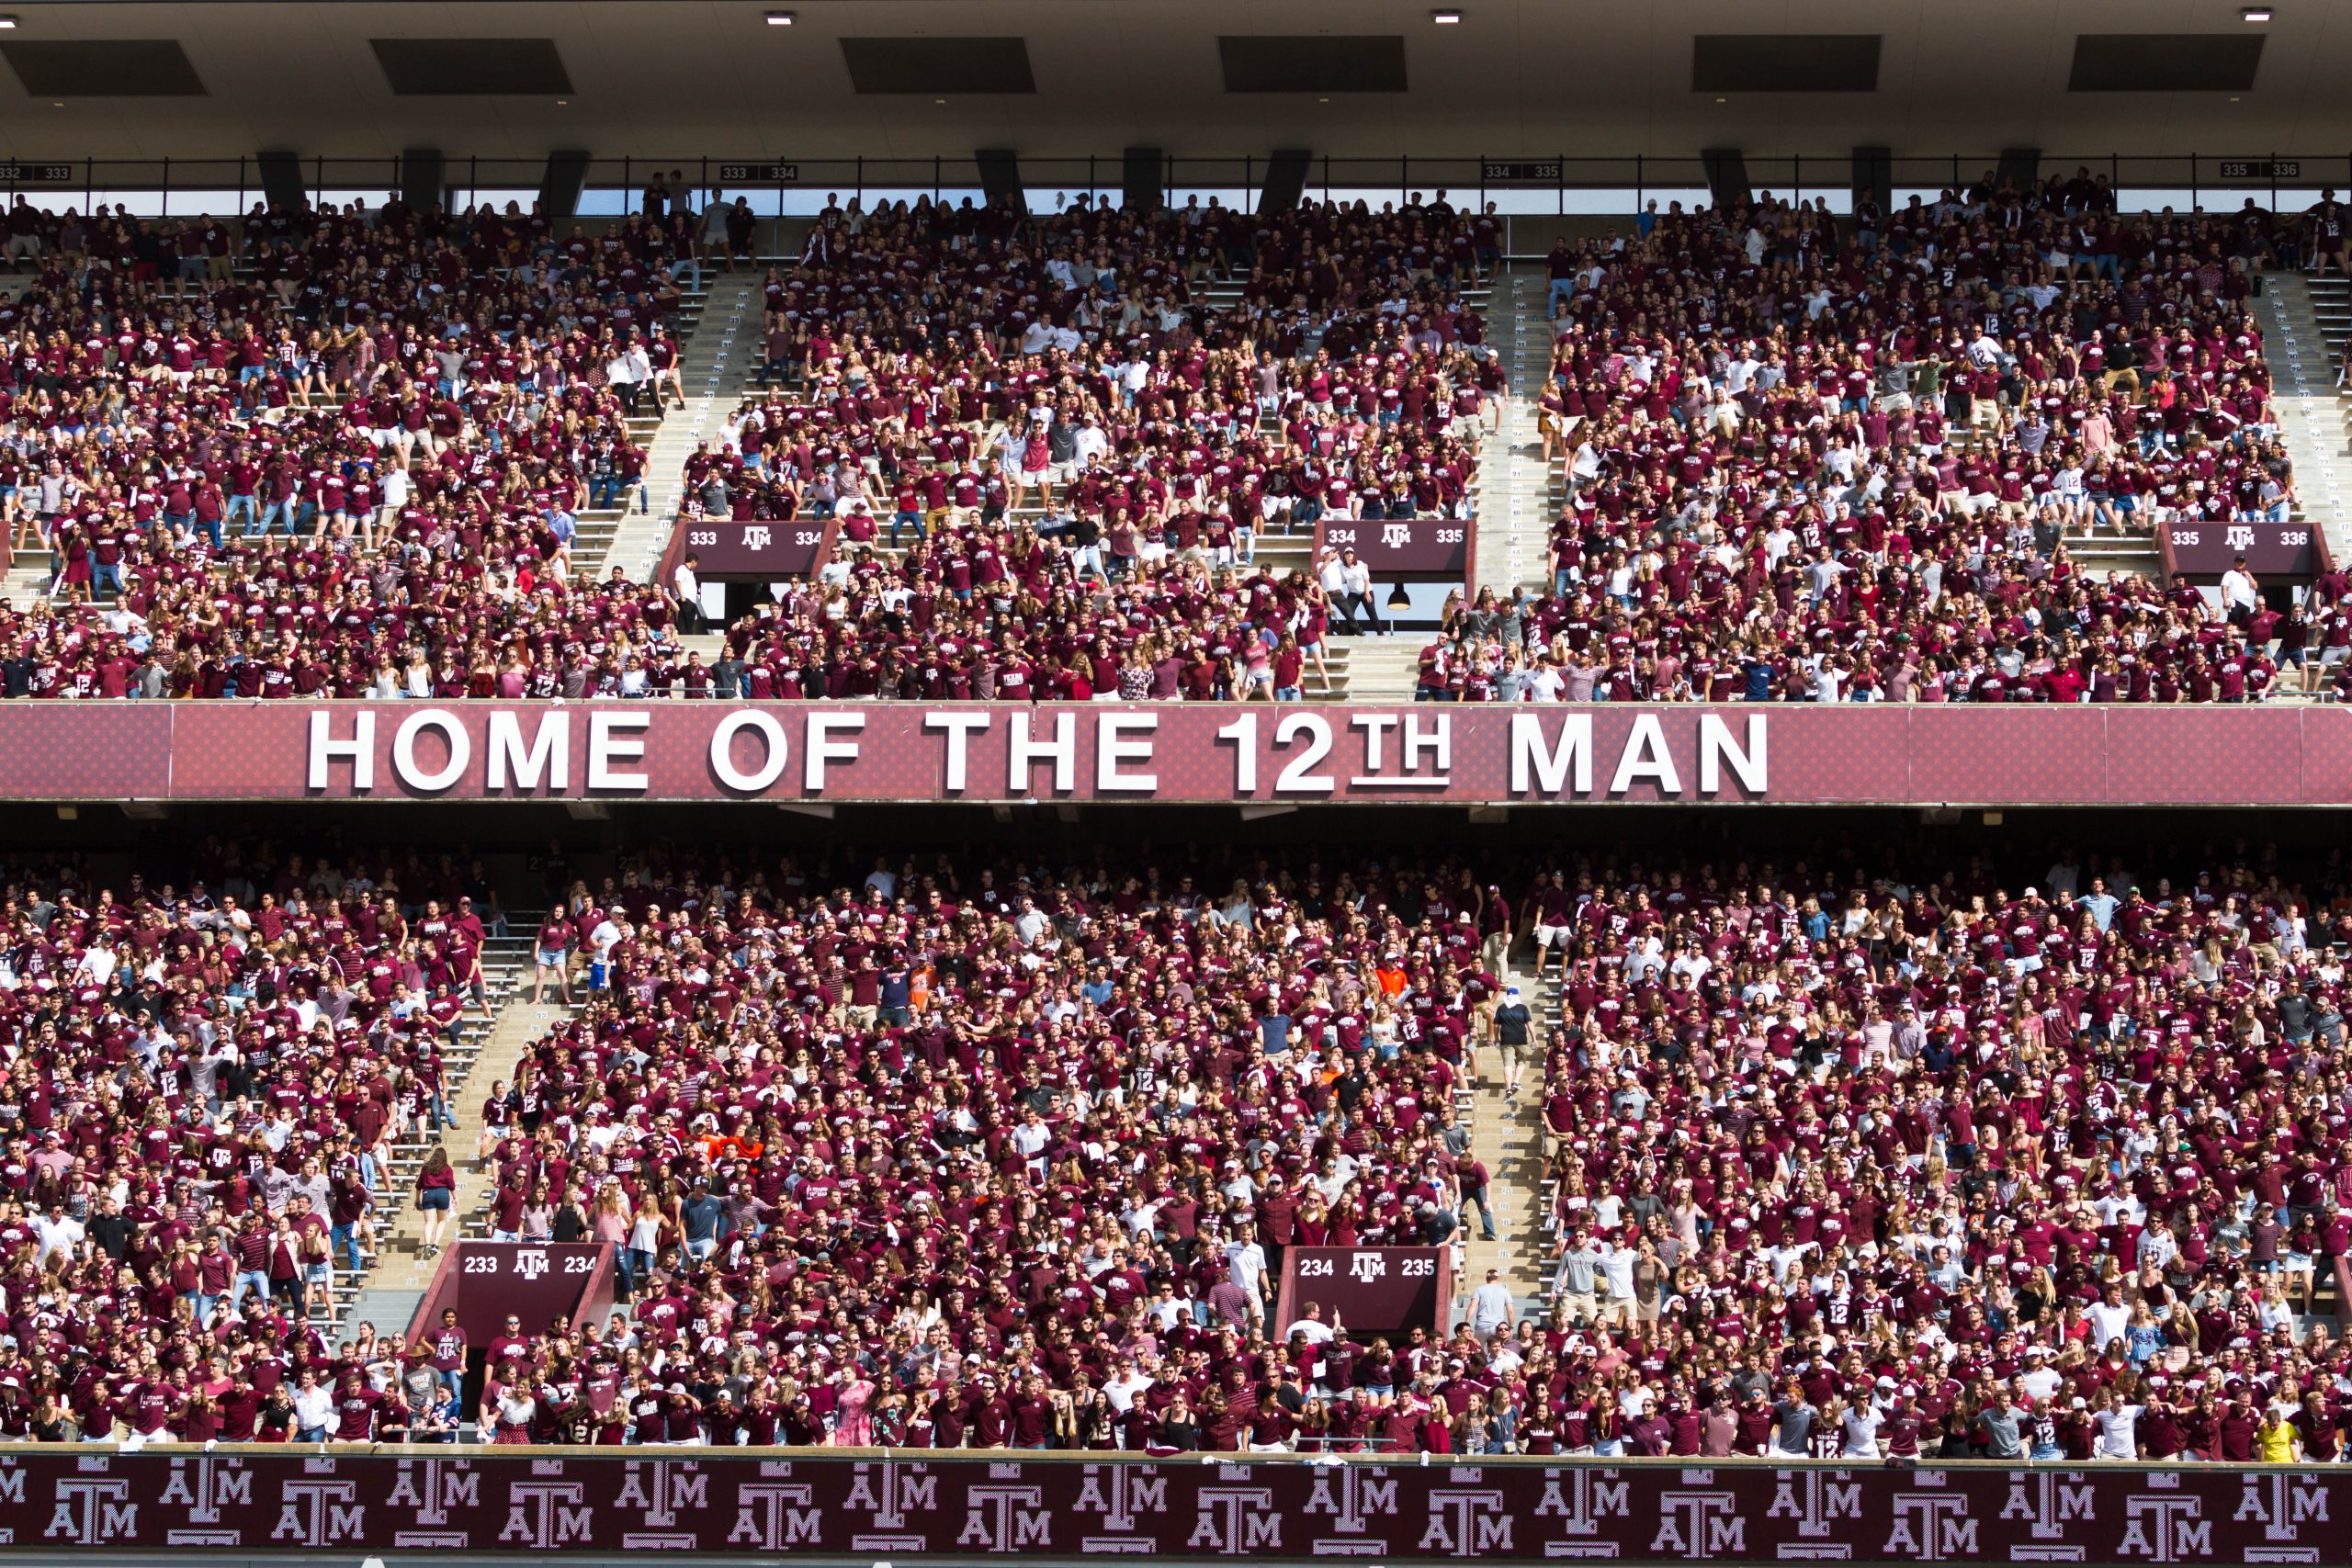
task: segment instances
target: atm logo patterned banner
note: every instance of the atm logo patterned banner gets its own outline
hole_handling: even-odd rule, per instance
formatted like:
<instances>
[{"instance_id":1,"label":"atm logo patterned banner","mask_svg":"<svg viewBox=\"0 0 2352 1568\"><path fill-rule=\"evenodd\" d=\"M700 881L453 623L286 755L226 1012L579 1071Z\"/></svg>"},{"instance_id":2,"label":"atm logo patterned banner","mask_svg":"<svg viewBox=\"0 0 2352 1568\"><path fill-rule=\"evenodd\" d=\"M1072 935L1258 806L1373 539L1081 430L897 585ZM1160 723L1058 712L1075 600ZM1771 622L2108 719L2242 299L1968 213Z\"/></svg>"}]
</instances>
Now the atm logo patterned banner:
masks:
<instances>
[{"instance_id":1,"label":"atm logo patterned banner","mask_svg":"<svg viewBox=\"0 0 2352 1568\"><path fill-rule=\"evenodd\" d=\"M739 703L735 702L10 704L0 707L0 800L469 800L1269 803L1518 805L1746 802L1801 805L2339 805L2352 800L2352 710L2308 705L2006 707L1768 705L1710 706Z\"/></svg>"},{"instance_id":2,"label":"atm logo patterned banner","mask_svg":"<svg viewBox=\"0 0 2352 1568\"><path fill-rule=\"evenodd\" d=\"M590 1456L424 1450L351 1456L247 1449L211 1452L34 1450L0 1458L0 1551L35 1556L192 1548L225 1552L706 1553L801 1554L831 1558L1155 1557L1186 1559L1684 1562L1692 1561L2004 1563L2341 1563L2352 1479L2335 1472L2201 1466L2177 1470L1694 1466L1686 1462L1594 1465L1525 1461L1466 1464L1285 1461L1153 1462L1091 1457L747 1454L741 1450L624 1450Z\"/></svg>"}]
</instances>

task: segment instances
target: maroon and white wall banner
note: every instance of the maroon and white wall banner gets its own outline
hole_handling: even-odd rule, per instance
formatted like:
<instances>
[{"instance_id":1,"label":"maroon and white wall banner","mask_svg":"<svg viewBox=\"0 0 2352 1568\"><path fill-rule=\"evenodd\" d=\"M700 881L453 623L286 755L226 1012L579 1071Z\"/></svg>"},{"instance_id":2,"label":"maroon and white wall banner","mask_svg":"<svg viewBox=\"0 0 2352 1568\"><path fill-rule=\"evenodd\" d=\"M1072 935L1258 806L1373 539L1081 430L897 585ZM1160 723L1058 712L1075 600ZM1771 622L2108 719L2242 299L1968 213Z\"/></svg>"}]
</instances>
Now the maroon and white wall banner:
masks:
<instances>
[{"instance_id":1,"label":"maroon and white wall banner","mask_svg":"<svg viewBox=\"0 0 2352 1568\"><path fill-rule=\"evenodd\" d=\"M1140 1462L1106 1457L647 1449L537 1456L526 1450L154 1450L130 1455L78 1446L0 1455L0 1555L55 1562L61 1556L188 1550L223 1553L544 1553L606 1563L632 1551L795 1556L845 1562L1151 1556L1187 1562L1453 1561L1794 1562L1999 1563L2341 1563L2352 1476L2340 1469L1972 1467L1940 1469L1669 1462L1377 1461Z\"/></svg>"},{"instance_id":2,"label":"maroon and white wall banner","mask_svg":"<svg viewBox=\"0 0 2352 1568\"><path fill-rule=\"evenodd\" d=\"M673 567L690 553L698 558L700 575L711 579L740 575L777 581L811 576L830 555L837 523L831 519L741 522L726 519L690 519L678 522L668 554Z\"/></svg>"},{"instance_id":3,"label":"maroon and white wall banner","mask_svg":"<svg viewBox=\"0 0 2352 1568\"><path fill-rule=\"evenodd\" d=\"M1317 547L1352 548L1375 579L1468 580L1470 562L1475 558L1476 522L1468 519L1429 517L1405 519L1361 520L1326 515L1317 524Z\"/></svg>"},{"instance_id":4,"label":"maroon and white wall banner","mask_svg":"<svg viewBox=\"0 0 2352 1568\"><path fill-rule=\"evenodd\" d=\"M2352 800L2352 709L2295 705L2218 706L1455 705L608 702L17 704L0 705L0 800L721 800L1376 804L1712 803L1861 805L2341 805Z\"/></svg>"},{"instance_id":5,"label":"maroon and white wall banner","mask_svg":"<svg viewBox=\"0 0 2352 1568\"><path fill-rule=\"evenodd\" d=\"M2185 571L2193 577L2216 579L2232 569L2237 556L2245 556L2249 570L2259 579L2306 580L2328 569L2329 558L2323 531L2310 521L2191 520L2159 525L2157 534L2165 576Z\"/></svg>"}]
</instances>

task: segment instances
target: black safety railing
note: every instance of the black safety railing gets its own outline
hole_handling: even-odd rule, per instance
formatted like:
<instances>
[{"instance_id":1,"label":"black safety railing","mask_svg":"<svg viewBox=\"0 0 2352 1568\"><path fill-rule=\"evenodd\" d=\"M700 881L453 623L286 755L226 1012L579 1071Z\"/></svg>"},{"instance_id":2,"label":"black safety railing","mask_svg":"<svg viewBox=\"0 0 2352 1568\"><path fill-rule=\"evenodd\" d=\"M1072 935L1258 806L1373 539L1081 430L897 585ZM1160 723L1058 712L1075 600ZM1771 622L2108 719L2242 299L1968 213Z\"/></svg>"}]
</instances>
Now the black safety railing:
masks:
<instances>
[{"instance_id":1,"label":"black safety railing","mask_svg":"<svg viewBox=\"0 0 2352 1568\"><path fill-rule=\"evenodd\" d=\"M1601 157L1500 155L1310 159L1306 195L1376 203L1445 189L1455 202L1495 200L1505 212L1526 216L1638 210L1650 200L1702 199L1709 184L1706 162L1697 155ZM986 184L974 157L804 159L763 155L701 154L671 158L597 157L587 163L581 208L584 217L633 211L649 184L675 179L698 192L747 197L762 219L806 215L827 200L977 197ZM2237 205L2247 196L2269 205L2305 203L2324 188L2352 189L2352 152L2315 154L2236 152L2171 155L2044 154L2041 172L2103 175L2126 207ZM265 192L259 158L108 160L23 158L0 162L0 189L50 206L122 203L140 215L187 216L244 210ZM1850 153L1747 155L1744 173L1751 189L1839 206L1853 191L1858 160ZM1083 192L1117 198L1126 163L1116 155L1021 156L1020 175L1033 209ZM537 196L548 168L541 159L455 157L442 161L443 187L457 203L525 201ZM1170 157L1162 169L1163 186L1176 201L1214 195L1231 206L1250 202L1268 174L1266 156ZM300 158L295 163L307 195L315 202L379 201L402 180L401 158ZM1887 158L1885 182L1901 197L1967 185L1999 165L1999 152Z\"/></svg>"}]
</instances>

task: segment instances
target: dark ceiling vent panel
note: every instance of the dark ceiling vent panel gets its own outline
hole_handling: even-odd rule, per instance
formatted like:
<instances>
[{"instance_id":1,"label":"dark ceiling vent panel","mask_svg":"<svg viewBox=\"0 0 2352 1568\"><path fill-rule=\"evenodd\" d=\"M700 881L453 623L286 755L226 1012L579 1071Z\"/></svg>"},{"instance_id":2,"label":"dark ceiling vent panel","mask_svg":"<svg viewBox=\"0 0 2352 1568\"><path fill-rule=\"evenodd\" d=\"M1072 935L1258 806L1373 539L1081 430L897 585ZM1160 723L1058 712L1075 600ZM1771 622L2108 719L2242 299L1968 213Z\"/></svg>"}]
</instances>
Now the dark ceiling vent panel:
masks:
<instances>
[{"instance_id":1,"label":"dark ceiling vent panel","mask_svg":"<svg viewBox=\"0 0 2352 1568\"><path fill-rule=\"evenodd\" d=\"M370 39L385 79L396 96L533 96L570 94L573 86L553 39L541 38L468 39L438 38Z\"/></svg>"},{"instance_id":2,"label":"dark ceiling vent panel","mask_svg":"<svg viewBox=\"0 0 2352 1568\"><path fill-rule=\"evenodd\" d=\"M0 43L0 49L28 95L36 97L123 96L202 96L207 91L178 41L172 39L42 40L14 39Z\"/></svg>"},{"instance_id":3,"label":"dark ceiling vent panel","mask_svg":"<svg viewBox=\"0 0 2352 1568\"><path fill-rule=\"evenodd\" d=\"M1770 35L1698 35L1693 38L1692 91L1702 93L1803 92L1809 93L1866 93L1877 91L1882 39L1879 35L1821 34L1817 35L1774 34Z\"/></svg>"},{"instance_id":4,"label":"dark ceiling vent panel","mask_svg":"<svg viewBox=\"0 0 2352 1568\"><path fill-rule=\"evenodd\" d=\"M2239 92L2253 88L2266 38L2258 31L2221 34L2156 34L2078 35L2068 85L2073 92Z\"/></svg>"},{"instance_id":5,"label":"dark ceiling vent panel","mask_svg":"<svg viewBox=\"0 0 2352 1568\"><path fill-rule=\"evenodd\" d=\"M1035 85L1023 37L842 37L839 41L854 91L862 96L925 95L1035 94Z\"/></svg>"},{"instance_id":6,"label":"dark ceiling vent panel","mask_svg":"<svg viewBox=\"0 0 2352 1568\"><path fill-rule=\"evenodd\" d=\"M1218 41L1226 93L1402 93L1408 90L1404 41L1400 35L1225 35Z\"/></svg>"}]
</instances>

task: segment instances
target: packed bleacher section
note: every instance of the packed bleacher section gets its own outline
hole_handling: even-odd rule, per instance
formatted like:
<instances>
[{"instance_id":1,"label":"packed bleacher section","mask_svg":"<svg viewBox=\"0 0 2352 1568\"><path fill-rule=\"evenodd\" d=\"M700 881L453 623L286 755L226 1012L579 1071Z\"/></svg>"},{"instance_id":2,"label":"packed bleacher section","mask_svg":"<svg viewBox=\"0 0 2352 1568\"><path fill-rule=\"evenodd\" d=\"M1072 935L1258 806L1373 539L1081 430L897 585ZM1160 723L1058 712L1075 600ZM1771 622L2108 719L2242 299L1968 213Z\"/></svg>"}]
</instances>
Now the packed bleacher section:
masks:
<instances>
[{"instance_id":1,"label":"packed bleacher section","mask_svg":"<svg viewBox=\"0 0 2352 1568\"><path fill-rule=\"evenodd\" d=\"M1295 696L1327 635L1380 625L1368 578L1339 557L1278 571L1256 560L1261 539L1312 539L1317 519L1465 515L1482 420L1500 385L1478 314L1461 295L1495 259L1490 220L1455 210L1442 194L1384 211L1316 204L1280 218L1253 218L1211 203L1144 218L1083 203L1051 219L918 204L828 210L796 269L766 280L767 377L685 467L685 515L834 524L833 559L817 581L736 627L733 652L778 671L779 690L827 695Z\"/></svg>"},{"instance_id":2,"label":"packed bleacher section","mask_svg":"<svg viewBox=\"0 0 2352 1568\"><path fill-rule=\"evenodd\" d=\"M643 457L627 418L674 396L677 345L665 326L697 265L690 229L638 216L593 236L518 211L417 212L394 198L375 210L294 211L259 207L238 226L200 219L176 224L16 209L11 226L35 272L20 298L0 302L0 491L15 547L51 551L53 598L0 616L0 689L12 696L495 694L612 690L631 680L628 662L682 664L657 647L673 608L658 589L584 581L571 551L582 510L642 500Z\"/></svg>"},{"instance_id":3,"label":"packed bleacher section","mask_svg":"<svg viewBox=\"0 0 2352 1568\"><path fill-rule=\"evenodd\" d=\"M203 1440L287 1434L268 1415L311 1385L339 1390L337 1283L376 1256L378 1224L405 1196L391 1190L391 1150L450 1123L447 1059L469 1004L481 999L483 944L504 925L492 888L470 852L364 850L322 838L302 847L210 838L183 845L160 867L110 877L83 859L17 857L0 872L7 900L0 917L0 1178L8 1187L0 1235L6 1337L0 1340L0 1439L56 1438L63 1428Z\"/></svg>"},{"instance_id":4,"label":"packed bleacher section","mask_svg":"<svg viewBox=\"0 0 2352 1568\"><path fill-rule=\"evenodd\" d=\"M2245 575L2211 592L2077 566L2073 548L2147 536L2172 521L2289 518L2295 480L2270 410L2271 378L2248 295L2275 243L2267 215L2118 217L2100 181L2060 176L2025 198L1989 182L1884 215L1867 198L1852 221L1762 198L1733 209L1646 214L1632 232L1557 245L1549 260L1554 372L1539 397L1543 450L1565 491L1552 541L1552 593L1468 604L1423 660L1422 695L1460 700L2255 701L2290 690L2342 692L2352 630L2341 570L2291 603Z\"/></svg>"},{"instance_id":5,"label":"packed bleacher section","mask_svg":"<svg viewBox=\"0 0 2352 1568\"><path fill-rule=\"evenodd\" d=\"M1765 1451L1849 1457L2245 1457L2275 1409L2308 1460L2340 1453L2347 1347L2305 1316L2352 1235L2352 1179L2334 1085L2352 897L2344 861L2215 847L1993 866L1909 845L1909 875L1842 846L1792 854L1519 855L1507 873L1433 853L1385 863L1321 852L1015 864L983 857L651 859L575 887L538 945L605 982L484 1097L459 1202L492 1237L612 1242L624 1297L612 1320L571 1334L518 1323L486 1348L487 1383L463 1415L492 1440L1720 1455ZM12 1307L51 1297L15 1326L23 1397L37 1404L61 1371L73 1419L186 1436L198 1384L250 1368L351 1393L330 1437L400 1437L412 1382L442 1431L463 1340L364 1341L329 1361L299 1324L173 1282L183 1239L204 1258L209 1232L345 1149L323 1125L334 1063L266 1056L288 1106L243 1129L221 1185L166 1204L173 1128L110 1145L68 1094L27 1098L25 1134L57 1124L82 1162L30 1156L18 1184L49 1220L26 1222ZM1559 987L1538 1039L1555 1184L1535 1313L1387 1341L1316 1318L1269 1323L1285 1246L1454 1242L1485 1183L1455 1102L1492 1057L1504 954ZM106 1161L129 1182L130 1264L166 1260L158 1284L119 1290L76 1195L111 1214ZM153 1361L90 1325L163 1320ZM371 1023L313 1032L357 1055ZM204 1134L187 1131L177 1154L205 1180ZM294 895L300 867L243 884ZM244 1325L199 1337L191 1313Z\"/></svg>"},{"instance_id":6,"label":"packed bleacher section","mask_svg":"<svg viewBox=\"0 0 2352 1568\"><path fill-rule=\"evenodd\" d=\"M662 328L698 254L684 215L556 237L537 216L482 209L455 220L403 208L164 225L17 211L40 274L0 318L9 340L4 521L18 548L51 550L53 597L0 614L0 693L38 697L842 694L1300 695L1310 673L1329 688L1323 637L1380 622L1369 580L1341 560L1255 570L1257 535L1310 536L1322 512L1373 517L1459 512L1473 473L1476 420L1495 379L1459 286L1494 260L1492 234L1440 198L1385 214L1320 209L1260 221L1211 204L1142 223L1094 207L1038 220L926 203L829 212L798 265L767 280L768 361L794 389L752 400L689 466L688 515L841 518L837 570L738 631L726 658L684 653L672 585L588 581L571 553L581 511L643 498L643 457L625 417L675 389L676 345ZM901 558L877 548L881 515L928 542ZM1212 280L1234 298L1213 309L1198 290Z\"/></svg>"},{"instance_id":7,"label":"packed bleacher section","mask_svg":"<svg viewBox=\"0 0 2352 1568\"><path fill-rule=\"evenodd\" d=\"M1536 886L1532 911L1547 967L1564 977L1545 1111L1554 1154L1555 1323L1616 1404L1624 1452L2017 1456L2053 1458L2249 1459L2276 1410L2303 1459L2341 1457L2346 1347L2304 1315L2352 1239L2352 1179L2336 1088L2351 908L2343 857L2305 860L2240 847L2233 852L2056 859L2038 873L1973 865L1916 880L1851 862L1679 868L1585 862Z\"/></svg>"}]
</instances>

